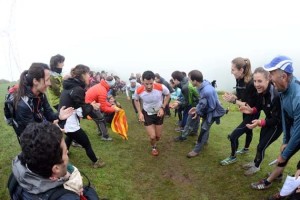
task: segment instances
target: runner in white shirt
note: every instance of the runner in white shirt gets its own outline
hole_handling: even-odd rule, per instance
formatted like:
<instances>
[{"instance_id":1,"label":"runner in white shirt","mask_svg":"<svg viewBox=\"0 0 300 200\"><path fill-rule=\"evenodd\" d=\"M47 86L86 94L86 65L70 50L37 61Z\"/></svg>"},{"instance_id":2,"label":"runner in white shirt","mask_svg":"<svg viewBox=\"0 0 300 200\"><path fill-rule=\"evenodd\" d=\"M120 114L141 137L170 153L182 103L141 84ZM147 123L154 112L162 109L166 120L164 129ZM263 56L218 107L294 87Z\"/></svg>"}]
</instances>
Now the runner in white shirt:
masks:
<instances>
[{"instance_id":1,"label":"runner in white shirt","mask_svg":"<svg viewBox=\"0 0 300 200\"><path fill-rule=\"evenodd\" d=\"M140 85L137 81L135 77L133 77L129 79L130 82L131 83L126 86L126 95L128 100L132 100L132 104L135 111L135 113L139 113L138 112L135 105L133 96L134 96L135 91Z\"/></svg>"},{"instance_id":2,"label":"runner in white shirt","mask_svg":"<svg viewBox=\"0 0 300 200\"><path fill-rule=\"evenodd\" d=\"M163 85L158 83L154 83L155 76L152 71L145 71L142 76L143 85L142 85L136 89L134 96L135 101L135 105L138 111L138 117L140 122L144 122L145 127L148 134L150 138L150 142L152 147L152 155L156 157L159 153L156 146L157 141L160 139L162 131L165 108L168 104L170 97L170 93L168 89ZM142 110L141 105L140 100L142 100Z\"/></svg>"}]
</instances>

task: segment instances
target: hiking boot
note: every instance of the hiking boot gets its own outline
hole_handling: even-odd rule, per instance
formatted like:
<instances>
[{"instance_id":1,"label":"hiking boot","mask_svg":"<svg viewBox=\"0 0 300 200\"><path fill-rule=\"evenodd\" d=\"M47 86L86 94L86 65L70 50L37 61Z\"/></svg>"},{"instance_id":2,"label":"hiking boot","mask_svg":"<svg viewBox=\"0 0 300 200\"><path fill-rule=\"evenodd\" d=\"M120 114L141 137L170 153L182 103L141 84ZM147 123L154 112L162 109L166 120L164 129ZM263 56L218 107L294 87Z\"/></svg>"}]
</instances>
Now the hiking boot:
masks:
<instances>
[{"instance_id":1,"label":"hiking boot","mask_svg":"<svg viewBox=\"0 0 300 200\"><path fill-rule=\"evenodd\" d=\"M110 137L101 137L101 140L104 141L112 141L112 138Z\"/></svg>"},{"instance_id":2,"label":"hiking boot","mask_svg":"<svg viewBox=\"0 0 300 200\"><path fill-rule=\"evenodd\" d=\"M255 166L250 167L247 171L245 171L244 175L246 176L250 176L255 174L256 172L260 171L260 168Z\"/></svg>"},{"instance_id":3,"label":"hiking boot","mask_svg":"<svg viewBox=\"0 0 300 200\"><path fill-rule=\"evenodd\" d=\"M159 154L158 150L155 148L153 148L151 154L154 156L158 156Z\"/></svg>"},{"instance_id":4,"label":"hiking boot","mask_svg":"<svg viewBox=\"0 0 300 200\"><path fill-rule=\"evenodd\" d=\"M178 142L182 142L186 140L187 140L187 138L180 136L177 137L173 139L175 140L173 141Z\"/></svg>"},{"instance_id":5,"label":"hiking boot","mask_svg":"<svg viewBox=\"0 0 300 200\"><path fill-rule=\"evenodd\" d=\"M76 142L72 141L72 144L71 145L76 148L76 147L81 148L82 148L82 146Z\"/></svg>"},{"instance_id":6,"label":"hiking boot","mask_svg":"<svg viewBox=\"0 0 300 200\"><path fill-rule=\"evenodd\" d=\"M105 162L103 161L99 158L93 165L93 168L101 168L105 166Z\"/></svg>"},{"instance_id":7,"label":"hiking boot","mask_svg":"<svg viewBox=\"0 0 300 200\"><path fill-rule=\"evenodd\" d=\"M259 181L254 183L251 183L251 187L254 189L259 190L263 190L267 189L271 187L272 183L266 184L266 179L263 179Z\"/></svg>"},{"instance_id":8,"label":"hiking boot","mask_svg":"<svg viewBox=\"0 0 300 200\"><path fill-rule=\"evenodd\" d=\"M285 196L281 196L279 192L269 197L268 200L281 200L285 199Z\"/></svg>"},{"instance_id":9,"label":"hiking boot","mask_svg":"<svg viewBox=\"0 0 300 200\"><path fill-rule=\"evenodd\" d=\"M242 155L243 154L249 153L249 149L244 148L242 149L238 150L237 149L236 154Z\"/></svg>"},{"instance_id":10,"label":"hiking boot","mask_svg":"<svg viewBox=\"0 0 300 200\"><path fill-rule=\"evenodd\" d=\"M254 162L250 162L248 163L247 163L243 165L242 164L242 168L246 170L256 165L255 164Z\"/></svg>"},{"instance_id":11,"label":"hiking boot","mask_svg":"<svg viewBox=\"0 0 300 200\"><path fill-rule=\"evenodd\" d=\"M200 154L194 151L192 151L188 153L187 156L188 158L192 158L197 156Z\"/></svg>"},{"instance_id":12,"label":"hiking boot","mask_svg":"<svg viewBox=\"0 0 300 200\"><path fill-rule=\"evenodd\" d=\"M283 174L281 174L273 180L281 182L283 179ZM271 172L269 172L267 173L268 177L271 175Z\"/></svg>"},{"instance_id":13,"label":"hiking boot","mask_svg":"<svg viewBox=\"0 0 300 200\"><path fill-rule=\"evenodd\" d=\"M237 160L237 158L232 156L229 157L221 161L220 164L223 166L231 164L236 162Z\"/></svg>"}]
</instances>

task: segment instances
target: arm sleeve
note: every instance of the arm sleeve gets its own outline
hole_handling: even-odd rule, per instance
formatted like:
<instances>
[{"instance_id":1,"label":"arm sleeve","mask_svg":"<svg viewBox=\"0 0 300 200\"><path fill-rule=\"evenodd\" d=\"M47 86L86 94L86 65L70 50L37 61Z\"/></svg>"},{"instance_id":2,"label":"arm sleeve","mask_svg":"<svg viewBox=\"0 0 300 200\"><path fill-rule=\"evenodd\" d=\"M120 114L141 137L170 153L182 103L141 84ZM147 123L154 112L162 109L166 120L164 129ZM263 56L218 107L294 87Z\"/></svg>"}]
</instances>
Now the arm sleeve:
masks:
<instances>
[{"instance_id":1,"label":"arm sleeve","mask_svg":"<svg viewBox=\"0 0 300 200\"><path fill-rule=\"evenodd\" d=\"M71 98L74 103L74 108L76 109L80 107L82 108L82 114L85 118L93 109L93 106L91 104L85 103L85 91L82 89L78 87L77 89L76 87L70 95Z\"/></svg>"},{"instance_id":2,"label":"arm sleeve","mask_svg":"<svg viewBox=\"0 0 300 200\"><path fill-rule=\"evenodd\" d=\"M51 84L50 88L52 91L56 96L60 96L62 88L61 85L61 81L57 78L56 78L53 76L51 76L50 79Z\"/></svg>"},{"instance_id":3,"label":"arm sleeve","mask_svg":"<svg viewBox=\"0 0 300 200\"><path fill-rule=\"evenodd\" d=\"M287 144L286 148L284 149L282 153L282 157L285 159L290 158L290 157L293 153L293 152L297 150L296 148L299 148L300 144L300 95L293 99L293 100L292 104L294 112L294 115L293 122L290 128L288 127L286 128L289 128L290 135L289 135L290 137Z\"/></svg>"},{"instance_id":4,"label":"arm sleeve","mask_svg":"<svg viewBox=\"0 0 300 200\"><path fill-rule=\"evenodd\" d=\"M52 109L50 105L46 96L45 94L44 96L44 100L43 98L44 102L43 103L44 115L47 120L48 121L52 122L57 119L58 119L58 113L55 113Z\"/></svg>"}]
</instances>

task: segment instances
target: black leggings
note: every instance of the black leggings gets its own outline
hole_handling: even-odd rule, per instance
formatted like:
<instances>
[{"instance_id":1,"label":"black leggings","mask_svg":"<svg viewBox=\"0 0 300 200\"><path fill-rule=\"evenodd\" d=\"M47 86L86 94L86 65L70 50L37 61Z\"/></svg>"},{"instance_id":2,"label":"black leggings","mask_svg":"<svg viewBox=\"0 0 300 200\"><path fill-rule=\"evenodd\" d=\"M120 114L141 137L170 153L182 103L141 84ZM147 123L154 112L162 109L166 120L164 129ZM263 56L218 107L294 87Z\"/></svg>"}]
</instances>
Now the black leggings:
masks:
<instances>
[{"instance_id":1,"label":"black leggings","mask_svg":"<svg viewBox=\"0 0 300 200\"><path fill-rule=\"evenodd\" d=\"M266 127L262 127L260 133L259 144L257 145L257 149L256 156L254 160L255 166L258 167L259 167L264 158L266 148L279 138L282 132L282 126L280 125L278 126Z\"/></svg>"},{"instance_id":2,"label":"black leggings","mask_svg":"<svg viewBox=\"0 0 300 200\"><path fill-rule=\"evenodd\" d=\"M245 148L249 148L250 145L252 140L253 134L252 129L248 129L246 126L246 124L253 122L251 121L258 118L260 113L259 113L255 115L249 115L243 114L243 120L239 126L229 135L229 138L231 142L231 156L235 156L239 145L239 140L238 142L239 137L246 133L246 135Z\"/></svg>"},{"instance_id":3,"label":"black leggings","mask_svg":"<svg viewBox=\"0 0 300 200\"><path fill-rule=\"evenodd\" d=\"M80 144L85 150L87 155L90 159L92 162L96 162L98 160L91 146L91 144L88 137L84 131L80 128L80 129L74 132L70 132L66 133L67 136L65 140L66 142L66 143L68 150L71 144L72 140L76 140L76 142Z\"/></svg>"}]
</instances>

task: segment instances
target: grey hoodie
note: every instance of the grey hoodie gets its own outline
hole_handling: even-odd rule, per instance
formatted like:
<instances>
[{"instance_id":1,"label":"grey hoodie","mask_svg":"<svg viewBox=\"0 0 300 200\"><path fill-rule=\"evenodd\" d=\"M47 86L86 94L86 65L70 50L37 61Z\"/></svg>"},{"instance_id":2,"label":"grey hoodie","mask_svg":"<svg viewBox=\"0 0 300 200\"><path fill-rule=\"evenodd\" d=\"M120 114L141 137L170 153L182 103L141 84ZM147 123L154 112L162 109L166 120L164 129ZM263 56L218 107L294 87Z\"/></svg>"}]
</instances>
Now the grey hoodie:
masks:
<instances>
[{"instance_id":1,"label":"grey hoodie","mask_svg":"<svg viewBox=\"0 0 300 200\"><path fill-rule=\"evenodd\" d=\"M22 188L27 192L33 194L37 194L42 193L62 185L64 182L63 180L59 180L55 181L48 179L42 177L29 170L26 166L22 165L20 160L19 159L17 155L13 160L12 163L13 173L17 181Z\"/></svg>"}]
</instances>

